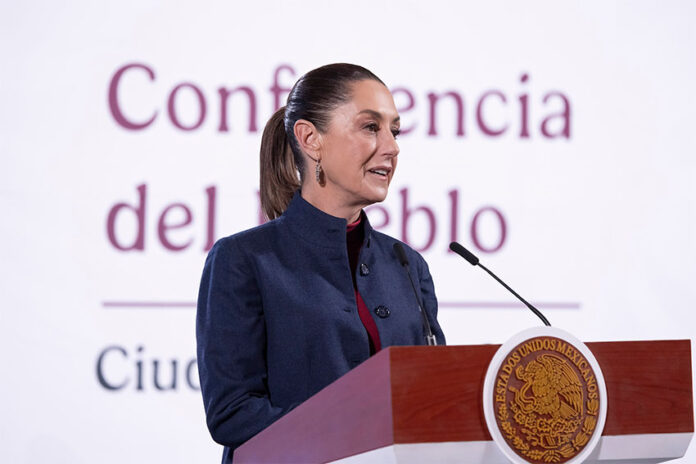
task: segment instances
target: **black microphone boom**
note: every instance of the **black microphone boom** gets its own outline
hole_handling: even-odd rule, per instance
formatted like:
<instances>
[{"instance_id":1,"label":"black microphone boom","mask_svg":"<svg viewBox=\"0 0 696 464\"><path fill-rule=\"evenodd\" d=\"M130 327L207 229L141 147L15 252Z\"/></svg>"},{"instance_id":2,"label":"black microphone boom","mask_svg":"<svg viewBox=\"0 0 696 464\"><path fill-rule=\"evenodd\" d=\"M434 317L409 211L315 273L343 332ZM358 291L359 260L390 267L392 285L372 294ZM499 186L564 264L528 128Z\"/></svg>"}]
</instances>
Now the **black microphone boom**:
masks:
<instances>
[{"instance_id":1,"label":"black microphone boom","mask_svg":"<svg viewBox=\"0 0 696 464\"><path fill-rule=\"evenodd\" d=\"M392 246L401 265L405 269L412 287L416 301L423 318L423 325L425 333L425 337L427 345L432 346L436 346L437 344L436 338L433 334L431 328L427 315L422 306L414 283L409 268L409 262L404 249L401 243L397 242Z\"/></svg>"},{"instance_id":2,"label":"black microphone boom","mask_svg":"<svg viewBox=\"0 0 696 464\"><path fill-rule=\"evenodd\" d=\"M478 257L477 257L457 242L450 242L450 249L465 259L466 261L475 266L477 265L483 269L527 306L531 311L539 317L546 326L551 326L551 325L544 315L536 308L524 299L486 267L480 263Z\"/></svg>"}]
</instances>

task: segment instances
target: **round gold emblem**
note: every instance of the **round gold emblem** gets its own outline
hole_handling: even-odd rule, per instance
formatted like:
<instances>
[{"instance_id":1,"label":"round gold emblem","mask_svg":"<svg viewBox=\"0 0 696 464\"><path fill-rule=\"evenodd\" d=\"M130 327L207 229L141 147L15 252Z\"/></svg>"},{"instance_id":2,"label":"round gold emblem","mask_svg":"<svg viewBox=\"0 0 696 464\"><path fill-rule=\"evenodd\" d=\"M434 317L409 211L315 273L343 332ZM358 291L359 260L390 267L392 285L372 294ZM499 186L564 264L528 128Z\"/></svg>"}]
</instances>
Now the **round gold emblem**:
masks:
<instances>
[{"instance_id":1,"label":"round gold emblem","mask_svg":"<svg viewBox=\"0 0 696 464\"><path fill-rule=\"evenodd\" d=\"M503 438L509 447L526 462L537 463L566 463L582 452L597 428L602 398L596 372L582 351L568 341L552 336L536 336L519 343L503 357L494 379L492 398L495 420Z\"/></svg>"}]
</instances>

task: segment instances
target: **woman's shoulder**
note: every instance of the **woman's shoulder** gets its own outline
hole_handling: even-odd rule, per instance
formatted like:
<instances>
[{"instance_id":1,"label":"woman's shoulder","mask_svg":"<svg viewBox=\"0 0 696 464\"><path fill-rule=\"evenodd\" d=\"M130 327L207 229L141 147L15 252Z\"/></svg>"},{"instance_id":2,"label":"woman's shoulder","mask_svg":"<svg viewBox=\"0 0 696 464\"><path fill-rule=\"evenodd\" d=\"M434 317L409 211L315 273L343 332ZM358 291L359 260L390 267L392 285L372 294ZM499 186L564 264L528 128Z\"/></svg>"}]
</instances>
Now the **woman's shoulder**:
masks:
<instances>
[{"instance_id":1,"label":"woman's shoulder","mask_svg":"<svg viewBox=\"0 0 696 464\"><path fill-rule=\"evenodd\" d=\"M212 247L211 252L215 252L228 251L232 249L247 250L254 250L270 243L278 238L279 229L283 224L283 218L281 217L262 224L218 239Z\"/></svg>"}]
</instances>

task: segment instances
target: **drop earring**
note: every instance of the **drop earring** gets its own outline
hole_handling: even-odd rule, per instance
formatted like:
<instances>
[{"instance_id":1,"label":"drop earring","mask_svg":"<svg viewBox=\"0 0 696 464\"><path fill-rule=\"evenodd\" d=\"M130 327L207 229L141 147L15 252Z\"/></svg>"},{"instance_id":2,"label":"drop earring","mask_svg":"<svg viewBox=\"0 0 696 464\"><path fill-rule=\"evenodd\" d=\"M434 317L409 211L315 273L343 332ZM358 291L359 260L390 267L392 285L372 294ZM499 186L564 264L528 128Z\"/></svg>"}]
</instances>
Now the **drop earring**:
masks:
<instances>
[{"instance_id":1,"label":"drop earring","mask_svg":"<svg viewBox=\"0 0 696 464\"><path fill-rule=\"evenodd\" d=\"M323 185L322 179L322 175L321 160L317 158L315 168L315 174L316 180L319 185Z\"/></svg>"}]
</instances>

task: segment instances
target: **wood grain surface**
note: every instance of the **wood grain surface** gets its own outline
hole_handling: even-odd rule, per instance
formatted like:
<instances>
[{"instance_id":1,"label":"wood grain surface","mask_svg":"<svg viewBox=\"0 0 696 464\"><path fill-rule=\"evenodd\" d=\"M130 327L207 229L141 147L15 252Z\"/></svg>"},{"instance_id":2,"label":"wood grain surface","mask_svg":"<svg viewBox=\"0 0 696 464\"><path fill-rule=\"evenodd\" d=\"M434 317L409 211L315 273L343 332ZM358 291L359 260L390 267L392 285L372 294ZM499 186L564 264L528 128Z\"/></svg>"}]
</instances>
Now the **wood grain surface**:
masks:
<instances>
[{"instance_id":1,"label":"wood grain surface","mask_svg":"<svg viewBox=\"0 0 696 464\"><path fill-rule=\"evenodd\" d=\"M484 418L481 392L488 365L499 345L474 345L445 347L392 347L392 390L395 443L409 443L490 440ZM690 340L676 340L672 341L599 342L586 343L599 362L607 385L608 404L607 419L603 435L694 432Z\"/></svg>"}]
</instances>

